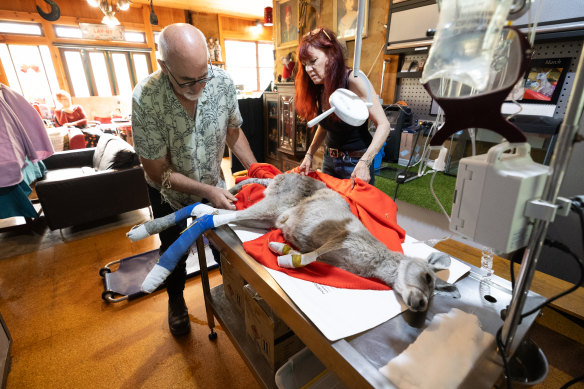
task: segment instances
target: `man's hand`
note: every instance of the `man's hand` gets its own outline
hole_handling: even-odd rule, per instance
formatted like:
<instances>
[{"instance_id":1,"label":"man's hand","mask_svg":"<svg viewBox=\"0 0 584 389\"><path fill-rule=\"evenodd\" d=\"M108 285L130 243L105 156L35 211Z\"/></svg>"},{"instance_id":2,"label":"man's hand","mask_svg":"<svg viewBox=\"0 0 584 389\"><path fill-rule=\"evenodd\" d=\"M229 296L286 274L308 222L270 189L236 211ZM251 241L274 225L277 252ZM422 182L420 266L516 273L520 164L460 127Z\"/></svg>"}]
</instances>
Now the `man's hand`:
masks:
<instances>
[{"instance_id":1,"label":"man's hand","mask_svg":"<svg viewBox=\"0 0 584 389\"><path fill-rule=\"evenodd\" d=\"M221 188L215 187L210 187L208 193L205 197L212 203L215 208L234 210L237 208L232 203L237 201L237 198L233 195L227 190Z\"/></svg>"}]
</instances>

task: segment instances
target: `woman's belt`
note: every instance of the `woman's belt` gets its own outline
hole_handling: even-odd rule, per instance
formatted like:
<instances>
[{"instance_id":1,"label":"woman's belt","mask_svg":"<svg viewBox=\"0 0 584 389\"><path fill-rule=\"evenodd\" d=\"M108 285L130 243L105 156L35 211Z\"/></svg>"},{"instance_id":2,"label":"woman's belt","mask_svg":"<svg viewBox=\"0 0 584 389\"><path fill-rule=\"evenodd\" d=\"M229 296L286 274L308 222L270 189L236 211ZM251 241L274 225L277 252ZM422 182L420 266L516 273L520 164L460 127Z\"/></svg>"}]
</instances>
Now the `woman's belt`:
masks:
<instances>
[{"instance_id":1,"label":"woman's belt","mask_svg":"<svg viewBox=\"0 0 584 389\"><path fill-rule=\"evenodd\" d=\"M345 156L349 157L358 158L362 157L365 154L366 150L347 151L343 151L333 148L331 148L327 147L325 151L330 157L335 158L344 158Z\"/></svg>"}]
</instances>

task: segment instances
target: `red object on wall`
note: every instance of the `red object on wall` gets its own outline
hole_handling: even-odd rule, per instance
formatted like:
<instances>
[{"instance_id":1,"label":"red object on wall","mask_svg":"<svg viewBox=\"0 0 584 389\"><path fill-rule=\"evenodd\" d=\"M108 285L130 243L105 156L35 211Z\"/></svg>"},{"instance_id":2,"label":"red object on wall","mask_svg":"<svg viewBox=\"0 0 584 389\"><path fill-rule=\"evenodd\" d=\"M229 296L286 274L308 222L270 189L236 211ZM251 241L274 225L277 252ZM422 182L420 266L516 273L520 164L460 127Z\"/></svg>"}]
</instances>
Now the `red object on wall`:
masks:
<instances>
[{"instance_id":1,"label":"red object on wall","mask_svg":"<svg viewBox=\"0 0 584 389\"><path fill-rule=\"evenodd\" d=\"M267 26L273 26L273 11L272 7L265 7L264 10L264 25Z\"/></svg>"}]
</instances>

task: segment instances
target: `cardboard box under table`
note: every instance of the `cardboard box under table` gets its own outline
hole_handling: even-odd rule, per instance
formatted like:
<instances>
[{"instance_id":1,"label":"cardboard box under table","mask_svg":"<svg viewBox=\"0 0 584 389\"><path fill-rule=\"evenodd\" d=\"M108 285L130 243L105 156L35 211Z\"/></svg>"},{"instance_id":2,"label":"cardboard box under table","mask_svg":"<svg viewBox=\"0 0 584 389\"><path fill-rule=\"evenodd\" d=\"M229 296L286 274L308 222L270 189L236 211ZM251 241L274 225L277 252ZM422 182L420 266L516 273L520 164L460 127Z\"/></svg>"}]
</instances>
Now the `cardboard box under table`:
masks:
<instances>
[{"instance_id":1,"label":"cardboard box under table","mask_svg":"<svg viewBox=\"0 0 584 389\"><path fill-rule=\"evenodd\" d=\"M245 304L245 322L246 332L266 359L272 369L276 370L281 366L293 355L304 347L303 343L292 331L272 310L264 300L248 283L243 288Z\"/></svg>"},{"instance_id":2,"label":"cardboard box under table","mask_svg":"<svg viewBox=\"0 0 584 389\"><path fill-rule=\"evenodd\" d=\"M225 256L221 255L221 268L223 279L224 292L226 296L238 310L242 315L244 312L244 307L243 286L247 283Z\"/></svg>"}]
</instances>

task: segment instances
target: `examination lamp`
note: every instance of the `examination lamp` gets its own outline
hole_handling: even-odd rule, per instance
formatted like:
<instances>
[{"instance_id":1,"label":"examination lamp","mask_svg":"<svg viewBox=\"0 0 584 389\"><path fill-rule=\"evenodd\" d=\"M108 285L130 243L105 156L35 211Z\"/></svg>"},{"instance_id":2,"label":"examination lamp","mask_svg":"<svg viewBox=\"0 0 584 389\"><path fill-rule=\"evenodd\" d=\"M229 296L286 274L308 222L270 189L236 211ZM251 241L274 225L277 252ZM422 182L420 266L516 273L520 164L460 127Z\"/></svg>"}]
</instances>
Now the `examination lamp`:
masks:
<instances>
[{"instance_id":1,"label":"examination lamp","mask_svg":"<svg viewBox=\"0 0 584 389\"><path fill-rule=\"evenodd\" d=\"M359 0L354 56L353 71L354 77L361 77L365 83L367 90L367 102L365 102L357 95L353 92L345 88L339 88L332 93L329 98L329 103L331 108L311 120L307 124L308 127L313 127L328 116L334 112L341 120L353 126L359 126L366 122L369 116L368 108L372 106L372 96L371 85L366 75L359 69L361 53L362 33L364 21L365 9L365 1Z\"/></svg>"}]
</instances>

